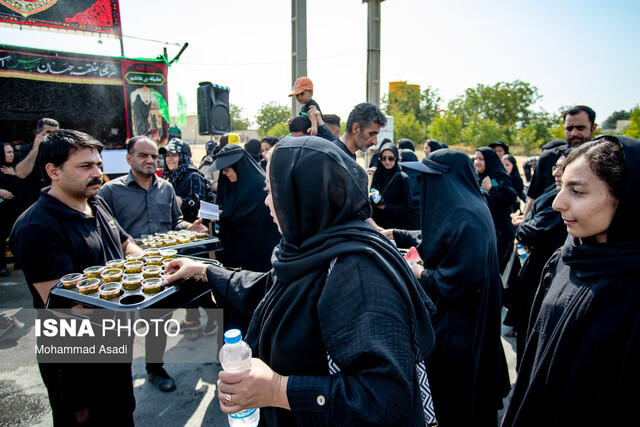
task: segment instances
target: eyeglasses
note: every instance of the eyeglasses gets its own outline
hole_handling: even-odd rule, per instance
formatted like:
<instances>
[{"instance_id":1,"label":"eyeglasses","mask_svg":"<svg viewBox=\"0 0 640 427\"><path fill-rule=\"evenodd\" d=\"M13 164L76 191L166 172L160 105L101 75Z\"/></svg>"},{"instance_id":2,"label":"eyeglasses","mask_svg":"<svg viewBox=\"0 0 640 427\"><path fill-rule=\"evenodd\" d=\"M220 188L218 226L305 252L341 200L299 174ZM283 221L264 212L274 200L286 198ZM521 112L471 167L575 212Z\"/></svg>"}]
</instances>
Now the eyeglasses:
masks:
<instances>
[{"instance_id":1,"label":"eyeglasses","mask_svg":"<svg viewBox=\"0 0 640 427\"><path fill-rule=\"evenodd\" d=\"M395 161L395 157L380 157L380 159L382 162L391 161Z\"/></svg>"}]
</instances>

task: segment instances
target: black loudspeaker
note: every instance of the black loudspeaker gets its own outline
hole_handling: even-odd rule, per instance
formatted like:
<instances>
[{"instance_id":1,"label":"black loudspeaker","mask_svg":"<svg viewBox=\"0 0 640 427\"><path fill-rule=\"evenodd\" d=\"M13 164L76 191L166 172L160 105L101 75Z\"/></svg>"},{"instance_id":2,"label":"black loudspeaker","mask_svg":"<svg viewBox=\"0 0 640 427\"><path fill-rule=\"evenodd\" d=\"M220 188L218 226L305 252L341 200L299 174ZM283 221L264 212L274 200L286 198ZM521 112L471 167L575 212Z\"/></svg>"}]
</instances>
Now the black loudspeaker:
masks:
<instances>
[{"instance_id":1,"label":"black loudspeaker","mask_svg":"<svg viewBox=\"0 0 640 427\"><path fill-rule=\"evenodd\" d=\"M197 90L198 108L198 129L200 135L221 134L230 132L229 92L230 88L219 85L215 85L209 82L200 82Z\"/></svg>"}]
</instances>

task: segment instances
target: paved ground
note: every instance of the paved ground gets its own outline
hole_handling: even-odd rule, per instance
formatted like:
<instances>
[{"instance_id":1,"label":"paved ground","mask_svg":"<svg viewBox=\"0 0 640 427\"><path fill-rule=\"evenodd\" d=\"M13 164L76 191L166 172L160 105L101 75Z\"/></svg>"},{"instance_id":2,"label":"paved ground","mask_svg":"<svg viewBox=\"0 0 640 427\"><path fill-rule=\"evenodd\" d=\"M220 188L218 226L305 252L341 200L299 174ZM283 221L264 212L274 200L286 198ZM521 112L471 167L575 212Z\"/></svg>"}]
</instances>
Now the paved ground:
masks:
<instances>
[{"instance_id":1,"label":"paved ground","mask_svg":"<svg viewBox=\"0 0 640 427\"><path fill-rule=\"evenodd\" d=\"M8 339L0 343L0 426L32 426L45 427L52 426L49 403L34 359L27 355L33 355L35 339L32 327L35 314L31 309L32 301L22 274L14 271L9 278L0 278L0 310L27 325L12 333ZM226 416L220 411L216 390L217 375L220 369L218 363L174 363L165 365L166 369L176 379L177 389L171 393L162 393L146 382L146 374L141 357L136 357L132 370L134 381L134 390L137 406L134 414L136 426L148 427L167 426L227 426ZM511 337L502 340L509 363L512 382L515 378L515 355L513 351L514 341ZM184 311L179 311L174 314L174 318L180 319ZM180 351L203 351L198 348L188 348ZM217 344L213 348L205 350L217 353ZM170 340L167 354L172 352L172 344ZM16 357L24 352L25 357ZM212 336L210 341L214 342L216 337Z\"/></svg>"}]
</instances>

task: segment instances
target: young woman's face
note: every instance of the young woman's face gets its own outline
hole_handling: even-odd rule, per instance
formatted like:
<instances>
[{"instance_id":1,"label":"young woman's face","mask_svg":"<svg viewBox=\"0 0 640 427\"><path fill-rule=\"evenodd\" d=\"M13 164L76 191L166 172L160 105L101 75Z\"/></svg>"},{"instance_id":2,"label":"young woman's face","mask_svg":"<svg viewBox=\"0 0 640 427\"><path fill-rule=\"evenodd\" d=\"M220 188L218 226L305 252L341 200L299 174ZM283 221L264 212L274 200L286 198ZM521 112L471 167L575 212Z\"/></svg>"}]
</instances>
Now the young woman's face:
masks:
<instances>
[{"instance_id":1,"label":"young woman's face","mask_svg":"<svg viewBox=\"0 0 640 427\"><path fill-rule=\"evenodd\" d=\"M267 195L265 199L265 205L269 208L273 221L277 226L280 233L283 234L278 220L276 214L272 199L270 183L268 178L269 174L269 163L267 163L266 173L267 177L266 182Z\"/></svg>"},{"instance_id":2,"label":"young woman's face","mask_svg":"<svg viewBox=\"0 0 640 427\"><path fill-rule=\"evenodd\" d=\"M431 149L430 145L426 142L425 141L423 152L425 157L429 155L431 153Z\"/></svg>"},{"instance_id":3,"label":"young woman's face","mask_svg":"<svg viewBox=\"0 0 640 427\"><path fill-rule=\"evenodd\" d=\"M179 160L180 158L179 154L167 152L165 155L165 163L169 171L173 171L177 169L179 164Z\"/></svg>"},{"instance_id":4,"label":"young woman's face","mask_svg":"<svg viewBox=\"0 0 640 427\"><path fill-rule=\"evenodd\" d=\"M237 181L237 175L235 171L232 167L223 168L221 172L227 177L227 179L232 183L238 182Z\"/></svg>"},{"instance_id":5,"label":"young woman's face","mask_svg":"<svg viewBox=\"0 0 640 427\"><path fill-rule=\"evenodd\" d=\"M598 243L606 242L607 232L616 210L618 201L611 196L607 184L593 173L584 157L580 157L566 167L562 176L562 188L553 203L553 209L560 212L569 234L577 238L584 238L594 236Z\"/></svg>"},{"instance_id":6,"label":"young woman's face","mask_svg":"<svg viewBox=\"0 0 640 427\"><path fill-rule=\"evenodd\" d=\"M508 159L504 158L502 159L502 163L508 174L511 174L513 169L513 165Z\"/></svg>"},{"instance_id":7,"label":"young woman's face","mask_svg":"<svg viewBox=\"0 0 640 427\"><path fill-rule=\"evenodd\" d=\"M485 169L485 160L481 151L476 151L475 156L474 163L474 167L477 173L480 174L484 173Z\"/></svg>"},{"instance_id":8,"label":"young woman's face","mask_svg":"<svg viewBox=\"0 0 640 427\"><path fill-rule=\"evenodd\" d=\"M262 157L265 161L268 161L269 160L268 155L270 148L271 150L271 146L270 144L266 142L262 142L261 145L261 151L260 153Z\"/></svg>"},{"instance_id":9,"label":"young woman's face","mask_svg":"<svg viewBox=\"0 0 640 427\"><path fill-rule=\"evenodd\" d=\"M385 169L392 169L396 164L397 159L396 158L394 154L391 150L384 150L380 155L380 160L382 164Z\"/></svg>"},{"instance_id":10,"label":"young woman's face","mask_svg":"<svg viewBox=\"0 0 640 427\"><path fill-rule=\"evenodd\" d=\"M14 159L14 151L12 146L7 144L5 145L4 146L4 150L5 162L8 163L12 163Z\"/></svg>"}]
</instances>

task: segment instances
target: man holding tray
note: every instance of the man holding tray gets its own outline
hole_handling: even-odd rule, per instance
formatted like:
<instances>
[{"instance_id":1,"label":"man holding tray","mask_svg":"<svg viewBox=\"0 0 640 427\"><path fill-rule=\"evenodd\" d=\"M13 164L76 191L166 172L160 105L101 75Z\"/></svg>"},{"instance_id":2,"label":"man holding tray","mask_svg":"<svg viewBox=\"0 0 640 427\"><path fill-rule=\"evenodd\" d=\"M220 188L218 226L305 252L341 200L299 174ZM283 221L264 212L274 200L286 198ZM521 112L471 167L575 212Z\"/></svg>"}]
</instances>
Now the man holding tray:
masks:
<instances>
[{"instance_id":1,"label":"man holding tray","mask_svg":"<svg viewBox=\"0 0 640 427\"><path fill-rule=\"evenodd\" d=\"M96 196L102 182L102 161L100 155L103 145L92 137L82 132L61 129L50 133L41 144L39 164L43 176L51 182L51 186L43 189L37 202L21 215L15 224L10 238L12 251L20 262L36 308L44 308L50 291L65 274L83 271L87 267L106 264L108 260L122 258L128 254L142 252L117 222L106 204ZM87 423L91 425L133 425L133 412L135 408L130 363L99 364L67 363L39 363L41 375L47 388L55 425L71 425Z\"/></svg>"}]
</instances>

